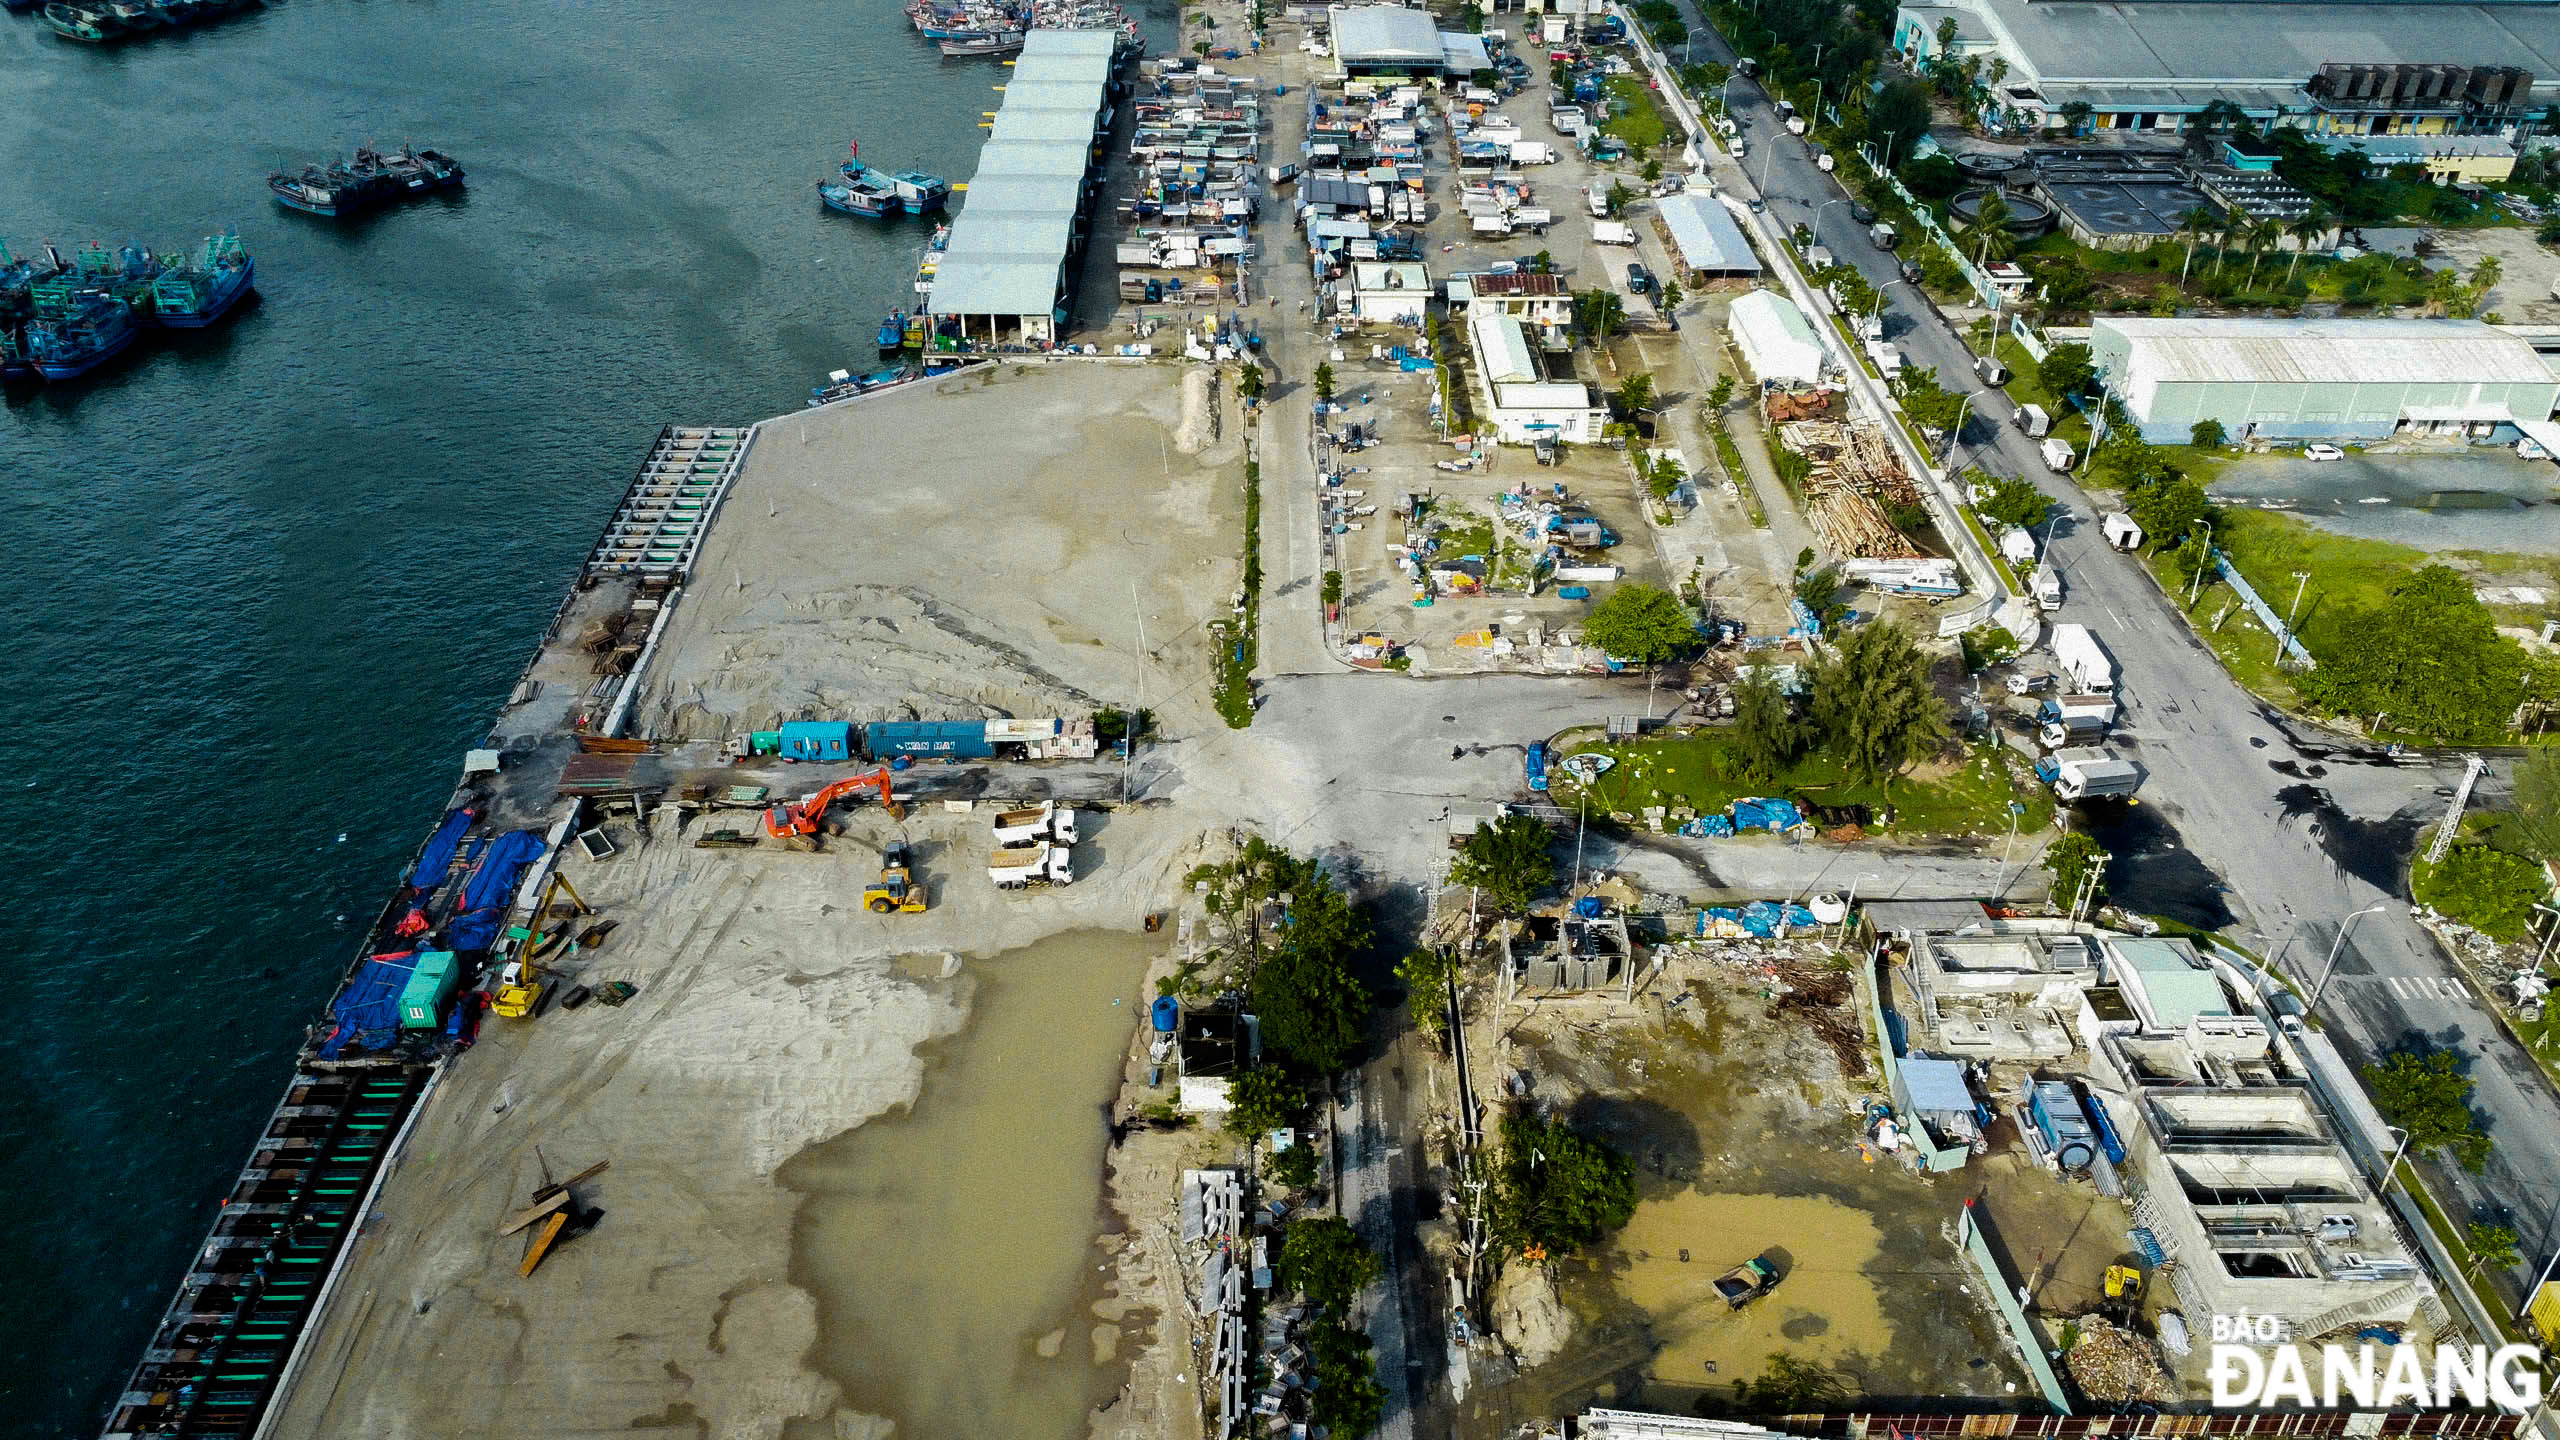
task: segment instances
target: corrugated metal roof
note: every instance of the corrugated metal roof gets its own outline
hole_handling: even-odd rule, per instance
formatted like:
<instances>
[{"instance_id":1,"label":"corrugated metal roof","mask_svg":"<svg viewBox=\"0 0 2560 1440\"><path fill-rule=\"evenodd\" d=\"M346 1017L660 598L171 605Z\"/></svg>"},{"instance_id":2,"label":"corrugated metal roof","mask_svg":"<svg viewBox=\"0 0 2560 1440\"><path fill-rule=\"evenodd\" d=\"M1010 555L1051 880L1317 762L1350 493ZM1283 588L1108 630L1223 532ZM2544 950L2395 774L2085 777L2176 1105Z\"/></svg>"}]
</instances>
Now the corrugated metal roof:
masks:
<instances>
[{"instance_id":1,"label":"corrugated metal roof","mask_svg":"<svg viewBox=\"0 0 2560 1440\"><path fill-rule=\"evenodd\" d=\"M1332 13L1332 32L1335 52L1347 64L1409 63L1437 66L1444 60L1440 34L1432 17L1420 10L1380 5L1349 9L1335 9Z\"/></svg>"},{"instance_id":2,"label":"corrugated metal roof","mask_svg":"<svg viewBox=\"0 0 2560 1440\"><path fill-rule=\"evenodd\" d=\"M1117 37L1111 30L1036 30L1029 33L1004 90L1005 100L966 192L927 304L938 315L1043 316L1055 308L1092 151L1093 133L1113 64Z\"/></svg>"},{"instance_id":3,"label":"corrugated metal roof","mask_svg":"<svg viewBox=\"0 0 2560 1440\"><path fill-rule=\"evenodd\" d=\"M1801 311L1785 297L1766 290L1757 290L1734 301L1728 310L1728 328L1760 380L1818 380L1823 368L1823 351Z\"/></svg>"},{"instance_id":4,"label":"corrugated metal roof","mask_svg":"<svg viewBox=\"0 0 2560 1440\"><path fill-rule=\"evenodd\" d=\"M1539 376L1522 328L1516 319L1488 311L1474 317L1472 330L1487 383L1535 382Z\"/></svg>"},{"instance_id":5,"label":"corrugated metal roof","mask_svg":"<svg viewBox=\"0 0 2560 1440\"><path fill-rule=\"evenodd\" d=\"M2138 975L2138 985L2149 1001L2154 1020L2166 1029L2182 1029L2201 1015L2230 1014L2230 1003L2215 975L2181 942L2156 939L2119 937L2106 942L2119 961Z\"/></svg>"},{"instance_id":6,"label":"corrugated metal roof","mask_svg":"<svg viewBox=\"0 0 2560 1440\"><path fill-rule=\"evenodd\" d=\"M1730 212L1719 199L1706 195L1682 192L1657 201L1657 213L1662 217L1686 268L1711 273L1759 273L1764 269Z\"/></svg>"},{"instance_id":7,"label":"corrugated metal roof","mask_svg":"<svg viewBox=\"0 0 2560 1440\"><path fill-rule=\"evenodd\" d=\"M1408 291L1427 298L1430 289L1427 268L1418 262L1359 262L1352 267L1355 291L1383 293L1393 291Z\"/></svg>"},{"instance_id":8,"label":"corrugated metal roof","mask_svg":"<svg viewBox=\"0 0 2560 1440\"><path fill-rule=\"evenodd\" d=\"M2102 317L2093 322L2093 330L2113 329L2129 342L2126 383L2267 382L2391 383L2553 383L2555 374L2526 341L2481 322L2449 319L2291 319Z\"/></svg>"}]
</instances>

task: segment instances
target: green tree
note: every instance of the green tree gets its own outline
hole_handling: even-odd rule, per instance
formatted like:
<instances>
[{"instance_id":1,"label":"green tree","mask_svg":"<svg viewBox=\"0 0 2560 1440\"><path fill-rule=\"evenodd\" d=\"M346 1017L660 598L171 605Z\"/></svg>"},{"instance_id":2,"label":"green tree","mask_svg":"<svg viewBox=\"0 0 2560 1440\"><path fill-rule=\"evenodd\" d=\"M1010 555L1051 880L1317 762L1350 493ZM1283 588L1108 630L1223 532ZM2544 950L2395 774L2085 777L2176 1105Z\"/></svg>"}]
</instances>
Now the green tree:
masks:
<instances>
[{"instance_id":1,"label":"green tree","mask_svg":"<svg viewBox=\"0 0 2560 1440\"><path fill-rule=\"evenodd\" d=\"M2187 210L2180 216L2177 234L2185 240L2185 255L2182 264L2179 284L2182 288L2186 284L2196 247L2203 237L2212 232L2217 222L2214 211L2200 205Z\"/></svg>"},{"instance_id":2,"label":"green tree","mask_svg":"<svg viewBox=\"0 0 2560 1440\"><path fill-rule=\"evenodd\" d=\"M2190 443L2192 447L2200 449L2220 448L2227 443L2227 430L2218 419L2207 418L2196 422L2191 426Z\"/></svg>"},{"instance_id":3,"label":"green tree","mask_svg":"<svg viewBox=\"0 0 2560 1440\"><path fill-rule=\"evenodd\" d=\"M2200 482L2184 477L2134 491L2127 506L2155 549L2168 549L2179 543L2213 516L2213 509Z\"/></svg>"},{"instance_id":4,"label":"green tree","mask_svg":"<svg viewBox=\"0 0 2560 1440\"><path fill-rule=\"evenodd\" d=\"M1634 192L1622 182L1613 180L1605 196L1605 205L1612 215L1621 215L1634 197Z\"/></svg>"},{"instance_id":5,"label":"green tree","mask_svg":"<svg viewBox=\"0 0 2560 1440\"><path fill-rule=\"evenodd\" d=\"M1226 1123L1228 1129L1242 1135L1256 1137L1290 1125L1309 1103L1307 1092L1276 1066L1259 1065L1237 1073L1229 1083L1230 1108Z\"/></svg>"},{"instance_id":6,"label":"green tree","mask_svg":"<svg viewBox=\"0 0 2560 1440\"><path fill-rule=\"evenodd\" d=\"M2094 115L2094 108L2088 101L2072 100L2063 105L2060 112L2065 122L2068 133L2077 134L2084 133L2089 127Z\"/></svg>"},{"instance_id":7,"label":"green tree","mask_svg":"<svg viewBox=\"0 0 2560 1440\"><path fill-rule=\"evenodd\" d=\"M1396 974L1407 989L1411 1017L1417 1026L1436 1038L1445 1032L1447 1025L1448 989L1458 970L1455 956L1446 950L1420 949L1410 953L1397 965Z\"/></svg>"},{"instance_id":8,"label":"green tree","mask_svg":"<svg viewBox=\"0 0 2560 1440\"><path fill-rule=\"evenodd\" d=\"M1906 367L1900 382L1900 398L1903 410L1913 423L1930 430L1951 431L1966 410L1963 397L1948 391L1938 382L1936 370L1932 367Z\"/></svg>"},{"instance_id":9,"label":"green tree","mask_svg":"<svg viewBox=\"0 0 2560 1440\"><path fill-rule=\"evenodd\" d=\"M2530 859L2482 845L2454 847L2442 862L2431 867L2420 865L2413 877L2413 899L2500 941L2513 941L2526 935L2533 907L2549 890L2542 867Z\"/></svg>"},{"instance_id":10,"label":"green tree","mask_svg":"<svg viewBox=\"0 0 2560 1440\"><path fill-rule=\"evenodd\" d=\"M2384 1120L2409 1132L2406 1144L2413 1153L2444 1148L2466 1169L2477 1173L2484 1167L2491 1147L2490 1137L2481 1131L2468 1099L2474 1083L2460 1071L2460 1058L2451 1051L2405 1049L2392 1053L2383 1064L2365 1067L2362 1075Z\"/></svg>"},{"instance_id":11,"label":"green tree","mask_svg":"<svg viewBox=\"0 0 2560 1440\"><path fill-rule=\"evenodd\" d=\"M1328 1074L1343 1068L1361 1044L1372 999L1341 958L1284 951L1256 967L1249 992L1261 1024L1264 1041L1275 1053L1311 1071Z\"/></svg>"},{"instance_id":12,"label":"green tree","mask_svg":"<svg viewBox=\"0 0 2560 1440\"><path fill-rule=\"evenodd\" d=\"M1274 1153L1266 1164L1266 1172L1273 1181L1284 1189L1298 1190L1312 1187L1321 1176L1321 1164L1313 1146L1302 1139L1297 1143Z\"/></svg>"},{"instance_id":13,"label":"green tree","mask_svg":"<svg viewBox=\"0 0 2560 1440\"><path fill-rule=\"evenodd\" d=\"M1624 301L1616 292L1604 289L1583 292L1574 298L1577 319L1596 344L1605 344L1622 326L1625 315Z\"/></svg>"},{"instance_id":14,"label":"green tree","mask_svg":"<svg viewBox=\"0 0 2560 1440\"><path fill-rule=\"evenodd\" d=\"M2526 692L2527 662L2520 645L2496 633L2495 622L2461 574L2443 566L2426 566L2399 583L2384 604L2328 617L2315 650L2319 665L2295 678L2303 698L2331 713L2368 716L2387 711L2399 732L2459 743L2487 743L2503 737Z\"/></svg>"},{"instance_id":15,"label":"green tree","mask_svg":"<svg viewBox=\"0 0 2560 1440\"><path fill-rule=\"evenodd\" d=\"M1329 401L1334 395L1336 382L1335 375L1329 363L1320 363L1314 372L1313 383L1316 396L1321 401Z\"/></svg>"},{"instance_id":16,"label":"green tree","mask_svg":"<svg viewBox=\"0 0 2560 1440\"><path fill-rule=\"evenodd\" d=\"M1731 399L1735 388L1735 380L1732 374L1724 373L1718 375L1706 398L1706 408L1712 414L1722 412Z\"/></svg>"},{"instance_id":17,"label":"green tree","mask_svg":"<svg viewBox=\"0 0 2560 1440\"><path fill-rule=\"evenodd\" d=\"M1336 1320L1323 1318L1308 1328L1308 1345L1318 1381L1310 1404L1313 1423L1340 1440L1358 1440L1376 1428L1383 1414L1386 1392L1375 1377L1370 1338Z\"/></svg>"},{"instance_id":18,"label":"green tree","mask_svg":"<svg viewBox=\"0 0 2560 1440\"><path fill-rule=\"evenodd\" d=\"M1583 626L1585 641L1616 659L1652 665L1672 658L1697 643L1695 622L1675 597L1658 587L1641 583L1629 583L1622 585L1592 611Z\"/></svg>"},{"instance_id":19,"label":"green tree","mask_svg":"<svg viewBox=\"0 0 2560 1440\"><path fill-rule=\"evenodd\" d=\"M1299 1219L1289 1225L1273 1268L1275 1282L1322 1310L1345 1311L1358 1294L1380 1274L1380 1260L1348 1221L1337 1217L1322 1216Z\"/></svg>"},{"instance_id":20,"label":"green tree","mask_svg":"<svg viewBox=\"0 0 2560 1440\"><path fill-rule=\"evenodd\" d=\"M2051 500L2030 481L2017 477L1998 477L1992 481L1988 493L1976 507L1985 518L2006 527L2027 528L2043 522L2050 510Z\"/></svg>"},{"instance_id":21,"label":"green tree","mask_svg":"<svg viewBox=\"0 0 2560 1440\"><path fill-rule=\"evenodd\" d=\"M1515 1112L1504 1117L1500 1129L1502 1152L1495 1171L1491 1218L1496 1242L1512 1249L1538 1248L1559 1255L1593 1243L1623 1226L1631 1216L1638 1196L1631 1164L1606 1142L1579 1134L1567 1127Z\"/></svg>"},{"instance_id":22,"label":"green tree","mask_svg":"<svg viewBox=\"0 0 2560 1440\"><path fill-rule=\"evenodd\" d=\"M1757 787L1772 784L1802 755L1810 734L1807 725L1796 715L1792 701L1782 689L1774 672L1764 665L1747 668L1734 686L1735 722L1728 749L1736 780Z\"/></svg>"},{"instance_id":23,"label":"green tree","mask_svg":"<svg viewBox=\"0 0 2560 1440\"><path fill-rule=\"evenodd\" d=\"M1250 404L1258 404L1267 390L1267 377L1259 363L1248 361L1241 366L1237 383L1238 394Z\"/></svg>"},{"instance_id":24,"label":"green tree","mask_svg":"<svg viewBox=\"0 0 2560 1440\"><path fill-rule=\"evenodd\" d=\"M1984 192L1977 206L1974 219L1969 229L1969 237L1975 245L1977 266L1989 261L2005 261L2016 253L2016 237L2008 228L2013 215L2011 207L1996 187Z\"/></svg>"},{"instance_id":25,"label":"green tree","mask_svg":"<svg viewBox=\"0 0 2560 1440\"><path fill-rule=\"evenodd\" d=\"M2103 893L2103 876L2110 857L2097 841L2085 833L2075 831L2065 834L2048 847L2042 864L2054 877L2053 895L2057 905L2067 908L2080 898L2082 888L2092 873L2101 877L2100 889L2091 893L2091 909Z\"/></svg>"},{"instance_id":26,"label":"green tree","mask_svg":"<svg viewBox=\"0 0 2560 1440\"><path fill-rule=\"evenodd\" d=\"M1626 378L1610 397L1614 407L1621 415L1632 417L1638 412L1650 408L1655 397L1655 382L1651 372L1638 372Z\"/></svg>"},{"instance_id":27,"label":"green tree","mask_svg":"<svg viewBox=\"0 0 2560 1440\"><path fill-rule=\"evenodd\" d=\"M2053 345L2036 366L2038 378L2044 387L2059 397L2076 395L2091 383L2096 373L2090 346L2077 341Z\"/></svg>"},{"instance_id":28,"label":"green tree","mask_svg":"<svg viewBox=\"0 0 2560 1440\"><path fill-rule=\"evenodd\" d=\"M2305 213L2284 227L2286 235L2296 242L2294 254L2287 267L2286 284L2291 285L2303 257L2315 245L2322 243L2335 223L2335 218L2326 206L2315 202Z\"/></svg>"},{"instance_id":29,"label":"green tree","mask_svg":"<svg viewBox=\"0 0 2560 1440\"><path fill-rule=\"evenodd\" d=\"M2484 1267L2492 1271L2504 1270L2519 1264L2517 1231L2505 1225L2472 1221L2467 1225L2467 1244L2471 1254L2467 1268L2476 1272Z\"/></svg>"},{"instance_id":30,"label":"green tree","mask_svg":"<svg viewBox=\"0 0 2560 1440\"><path fill-rule=\"evenodd\" d=\"M1662 162L1656 157L1648 157L1640 172L1643 179L1649 183L1659 181L1663 172Z\"/></svg>"},{"instance_id":31,"label":"green tree","mask_svg":"<svg viewBox=\"0 0 2560 1440\"><path fill-rule=\"evenodd\" d=\"M1870 104L1867 119L1869 133L1879 137L1879 160L1890 166L1891 154L1905 151L1928 129L1932 109L1927 90L1919 84L1908 80L1896 80L1886 84Z\"/></svg>"},{"instance_id":32,"label":"green tree","mask_svg":"<svg viewBox=\"0 0 2560 1440\"><path fill-rule=\"evenodd\" d=\"M1498 913L1522 914L1554 880L1555 866L1549 850L1551 838L1544 824L1529 816L1508 813L1492 824L1482 825L1463 842L1448 875L1453 884L1473 887Z\"/></svg>"},{"instance_id":33,"label":"green tree","mask_svg":"<svg viewBox=\"0 0 2560 1440\"><path fill-rule=\"evenodd\" d=\"M1929 681L1930 660L1902 627L1883 622L1861 626L1835 638L1829 653L1815 664L1811 678L1813 723L1825 749L1846 763L1854 776L1889 787L1892 776L1933 752L1949 733L1947 713Z\"/></svg>"},{"instance_id":34,"label":"green tree","mask_svg":"<svg viewBox=\"0 0 2560 1440\"><path fill-rule=\"evenodd\" d=\"M1320 601L1329 608L1341 604L1344 592L1344 580L1342 572L1338 570L1327 570L1324 574L1320 588Z\"/></svg>"},{"instance_id":35,"label":"green tree","mask_svg":"<svg viewBox=\"0 0 2560 1440\"><path fill-rule=\"evenodd\" d=\"M1793 596L1814 618L1818 626L1826 632L1836 625L1849 612L1845 584L1836 564L1799 569L1792 587ZM1799 566L1807 562L1800 555Z\"/></svg>"},{"instance_id":36,"label":"green tree","mask_svg":"<svg viewBox=\"0 0 2560 1440\"><path fill-rule=\"evenodd\" d=\"M1676 311L1685 298L1685 294L1677 283L1666 279L1660 283L1657 296L1657 309L1662 314L1671 315Z\"/></svg>"}]
</instances>

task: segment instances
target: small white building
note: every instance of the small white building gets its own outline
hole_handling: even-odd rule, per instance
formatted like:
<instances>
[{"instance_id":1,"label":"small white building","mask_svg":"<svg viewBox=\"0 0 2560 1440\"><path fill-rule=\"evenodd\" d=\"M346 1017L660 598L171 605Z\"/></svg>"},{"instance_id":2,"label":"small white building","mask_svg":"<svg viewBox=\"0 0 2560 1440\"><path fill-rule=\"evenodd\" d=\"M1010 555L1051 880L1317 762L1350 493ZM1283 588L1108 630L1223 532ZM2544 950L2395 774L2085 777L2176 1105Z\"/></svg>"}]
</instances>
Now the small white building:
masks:
<instances>
[{"instance_id":1,"label":"small white building","mask_svg":"<svg viewBox=\"0 0 2560 1440\"><path fill-rule=\"evenodd\" d=\"M1391 323L1420 326L1432 288L1426 266L1415 262L1358 262L1351 267L1350 310L1363 323Z\"/></svg>"},{"instance_id":2,"label":"small white building","mask_svg":"<svg viewBox=\"0 0 2560 1440\"><path fill-rule=\"evenodd\" d=\"M1503 275L1479 274L1451 282L1450 300L1470 316L1491 311L1542 328L1559 328L1571 326L1573 298L1563 277L1551 274L1516 273Z\"/></svg>"},{"instance_id":3,"label":"small white building","mask_svg":"<svg viewBox=\"0 0 2560 1440\"><path fill-rule=\"evenodd\" d=\"M1816 383L1823 377L1824 352L1803 314L1790 300L1772 291L1760 290L1736 299L1729 309L1728 330L1753 377L1763 383Z\"/></svg>"},{"instance_id":4,"label":"small white building","mask_svg":"<svg viewBox=\"0 0 2560 1440\"><path fill-rule=\"evenodd\" d=\"M1480 405L1501 442L1531 445L1542 439L1588 444L1600 439L1607 417L1588 386L1578 381L1544 379L1518 320L1491 310L1478 309L1470 317L1469 331L1474 345Z\"/></svg>"}]
</instances>

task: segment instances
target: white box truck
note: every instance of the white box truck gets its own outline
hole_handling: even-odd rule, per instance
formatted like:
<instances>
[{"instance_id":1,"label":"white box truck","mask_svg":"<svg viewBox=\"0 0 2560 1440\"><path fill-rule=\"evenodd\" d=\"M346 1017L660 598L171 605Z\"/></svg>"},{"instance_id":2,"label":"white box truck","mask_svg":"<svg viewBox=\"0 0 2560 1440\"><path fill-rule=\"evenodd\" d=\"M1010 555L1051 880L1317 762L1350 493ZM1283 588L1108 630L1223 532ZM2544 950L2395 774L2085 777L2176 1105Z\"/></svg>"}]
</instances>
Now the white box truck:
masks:
<instances>
[{"instance_id":1,"label":"white box truck","mask_svg":"<svg viewBox=\"0 0 2560 1440\"><path fill-rule=\"evenodd\" d=\"M1514 164L1535 165L1554 163L1560 158L1555 148L1544 141L1514 140L1509 147L1510 158Z\"/></svg>"},{"instance_id":2,"label":"white box truck","mask_svg":"<svg viewBox=\"0 0 2560 1440\"><path fill-rule=\"evenodd\" d=\"M2059 573L2051 566L2040 567L2030 578L2029 583L2032 599L2040 611L2050 613L2061 608L2064 598L2064 587Z\"/></svg>"},{"instance_id":3,"label":"white box truck","mask_svg":"<svg viewBox=\"0 0 2560 1440\"><path fill-rule=\"evenodd\" d=\"M1598 220L1593 223L1593 238L1596 243L1606 245L1635 245L1637 237L1632 227L1620 221Z\"/></svg>"},{"instance_id":4,"label":"white box truck","mask_svg":"<svg viewBox=\"0 0 2560 1440\"><path fill-rule=\"evenodd\" d=\"M1596 219L1607 219L1610 212L1606 189L1593 187L1586 190L1586 200L1591 215Z\"/></svg>"},{"instance_id":5,"label":"white box truck","mask_svg":"<svg viewBox=\"0 0 2560 1440\"><path fill-rule=\"evenodd\" d=\"M2101 516L2102 536L2110 547L2120 551L2129 552L2139 547L2145 538L2145 531L2125 512L2107 512Z\"/></svg>"},{"instance_id":6,"label":"white box truck","mask_svg":"<svg viewBox=\"0 0 2560 1440\"><path fill-rule=\"evenodd\" d=\"M2041 442L2040 453L2049 470L2058 474L2070 473L2077 458L2070 443L2057 438L2047 438Z\"/></svg>"},{"instance_id":7,"label":"white box truck","mask_svg":"<svg viewBox=\"0 0 2560 1440\"><path fill-rule=\"evenodd\" d=\"M1511 234L1513 229L1510 219L1500 215L1479 215L1473 218L1472 231L1476 236L1491 237L1504 237Z\"/></svg>"},{"instance_id":8,"label":"white box truck","mask_svg":"<svg viewBox=\"0 0 2560 1440\"><path fill-rule=\"evenodd\" d=\"M2105 649L2086 627L2071 622L2054 626L2051 648L2061 670L2077 693L2111 695L2116 687L2115 666Z\"/></svg>"},{"instance_id":9,"label":"white box truck","mask_svg":"<svg viewBox=\"0 0 2560 1440\"><path fill-rule=\"evenodd\" d=\"M2137 766L2098 748L2082 748L2057 751L2034 763L2035 774L2051 786L2056 799L2067 803L2084 799L2131 795L2138 789L2142 773Z\"/></svg>"},{"instance_id":10,"label":"white box truck","mask_svg":"<svg viewBox=\"0 0 2560 1440\"><path fill-rule=\"evenodd\" d=\"M1514 228L1531 230L1541 233L1553 222L1553 216L1548 209L1541 207L1522 207L1511 212L1510 218Z\"/></svg>"},{"instance_id":11,"label":"white box truck","mask_svg":"<svg viewBox=\"0 0 2560 1440\"><path fill-rule=\"evenodd\" d=\"M2020 429L2031 438L2044 438L2051 428L2051 421L2047 412L2040 405L2026 404L2018 407L2015 416L2015 420Z\"/></svg>"}]
</instances>

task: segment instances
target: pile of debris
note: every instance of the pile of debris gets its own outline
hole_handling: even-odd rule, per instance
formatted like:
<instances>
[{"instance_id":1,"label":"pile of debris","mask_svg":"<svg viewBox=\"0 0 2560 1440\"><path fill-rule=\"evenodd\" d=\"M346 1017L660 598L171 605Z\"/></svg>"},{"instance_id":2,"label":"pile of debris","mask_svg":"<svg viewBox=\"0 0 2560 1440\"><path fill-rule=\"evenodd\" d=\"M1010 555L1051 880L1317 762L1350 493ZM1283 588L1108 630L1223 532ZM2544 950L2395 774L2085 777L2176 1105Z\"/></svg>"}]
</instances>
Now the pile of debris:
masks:
<instances>
[{"instance_id":1,"label":"pile of debris","mask_svg":"<svg viewBox=\"0 0 2560 1440\"><path fill-rule=\"evenodd\" d=\"M1866 559L1918 559L1922 553L1888 518L1886 507L1919 507L1921 495L1881 432L1871 426L1823 420L1791 420L1777 426L1780 444L1804 457L1811 467L1805 483L1807 515L1836 557Z\"/></svg>"},{"instance_id":2,"label":"pile of debris","mask_svg":"<svg viewBox=\"0 0 2560 1440\"><path fill-rule=\"evenodd\" d=\"M2107 1404L2160 1403L2178 1399L2178 1391L2159 1360L2152 1340L2091 1313L2068 1322L2078 1328L2078 1339L2065 1354L2064 1363L2076 1387L2092 1400Z\"/></svg>"},{"instance_id":3,"label":"pile of debris","mask_svg":"<svg viewBox=\"0 0 2560 1440\"><path fill-rule=\"evenodd\" d=\"M1764 407L1770 421L1776 423L1823 418L1831 412L1835 391L1817 389L1801 392L1776 391L1768 395Z\"/></svg>"},{"instance_id":4,"label":"pile of debris","mask_svg":"<svg viewBox=\"0 0 2560 1440\"><path fill-rule=\"evenodd\" d=\"M1780 986L1775 1009L1805 1024L1835 1055L1847 1079L1863 1078L1870 1069L1865 1031L1853 1012L1854 985L1848 972L1823 962L1809 962L1791 955L1775 967Z\"/></svg>"}]
</instances>

